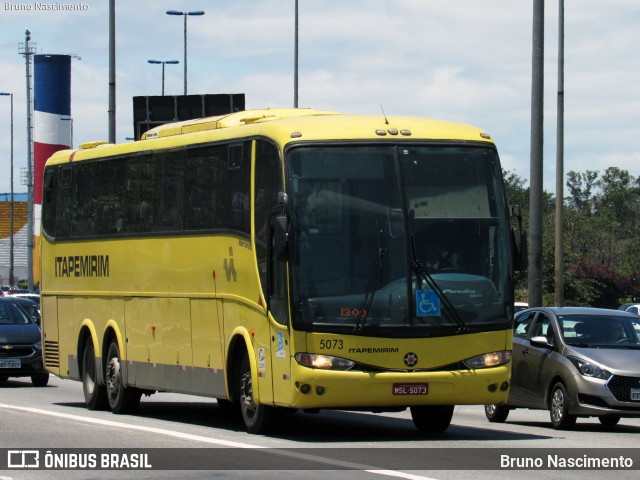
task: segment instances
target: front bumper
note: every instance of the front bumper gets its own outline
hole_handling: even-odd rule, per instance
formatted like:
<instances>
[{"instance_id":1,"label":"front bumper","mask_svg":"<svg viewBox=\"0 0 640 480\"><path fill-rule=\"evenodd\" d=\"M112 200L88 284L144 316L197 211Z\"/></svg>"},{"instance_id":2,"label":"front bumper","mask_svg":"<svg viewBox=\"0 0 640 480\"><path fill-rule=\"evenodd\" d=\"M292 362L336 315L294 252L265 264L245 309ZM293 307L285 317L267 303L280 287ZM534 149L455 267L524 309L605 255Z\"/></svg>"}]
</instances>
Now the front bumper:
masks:
<instances>
[{"instance_id":1,"label":"front bumper","mask_svg":"<svg viewBox=\"0 0 640 480\"><path fill-rule=\"evenodd\" d=\"M4 350L0 356L0 377L26 377L39 375L43 375L47 373L43 364L42 351L31 346L12 346L12 349ZM20 361L20 366L17 368L1 368L3 364L8 364L16 361Z\"/></svg>"},{"instance_id":2,"label":"front bumper","mask_svg":"<svg viewBox=\"0 0 640 480\"><path fill-rule=\"evenodd\" d=\"M472 370L440 371L384 372L339 371L314 369L302 366L293 361L292 368L292 377L295 389L292 398L292 407L296 408L375 409L406 407L421 405L481 404L498 404L507 402L511 370L511 363L491 368ZM394 394L394 384L427 384L426 392L420 388L421 394Z\"/></svg>"},{"instance_id":3,"label":"front bumper","mask_svg":"<svg viewBox=\"0 0 640 480\"><path fill-rule=\"evenodd\" d=\"M577 376L572 379L574 384L572 391L577 392L570 407L570 413L581 416L594 416L615 415L623 417L640 417L640 401L631 401L631 389L640 390L640 377L627 377L615 375L606 381L587 377Z\"/></svg>"}]
</instances>

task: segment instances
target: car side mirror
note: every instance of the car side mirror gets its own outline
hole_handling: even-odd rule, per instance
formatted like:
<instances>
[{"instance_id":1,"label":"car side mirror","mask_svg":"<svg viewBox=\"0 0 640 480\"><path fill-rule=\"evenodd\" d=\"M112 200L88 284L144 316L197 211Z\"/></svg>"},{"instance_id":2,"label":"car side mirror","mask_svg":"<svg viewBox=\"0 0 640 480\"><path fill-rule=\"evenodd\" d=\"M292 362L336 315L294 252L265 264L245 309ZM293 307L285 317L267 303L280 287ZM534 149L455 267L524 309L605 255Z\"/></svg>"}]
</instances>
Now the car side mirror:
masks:
<instances>
[{"instance_id":1,"label":"car side mirror","mask_svg":"<svg viewBox=\"0 0 640 480\"><path fill-rule=\"evenodd\" d=\"M535 336L530 338L530 344L533 346L544 348L550 348L552 347L545 336Z\"/></svg>"}]
</instances>

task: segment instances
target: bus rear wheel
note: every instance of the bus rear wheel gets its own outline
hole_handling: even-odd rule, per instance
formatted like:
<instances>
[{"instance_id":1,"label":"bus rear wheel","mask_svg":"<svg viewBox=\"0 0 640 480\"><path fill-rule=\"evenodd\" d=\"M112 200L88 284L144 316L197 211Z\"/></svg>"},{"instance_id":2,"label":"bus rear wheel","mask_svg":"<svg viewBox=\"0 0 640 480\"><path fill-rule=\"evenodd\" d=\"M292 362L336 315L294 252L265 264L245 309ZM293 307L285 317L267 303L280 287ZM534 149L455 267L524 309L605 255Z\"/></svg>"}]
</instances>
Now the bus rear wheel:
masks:
<instances>
[{"instance_id":1,"label":"bus rear wheel","mask_svg":"<svg viewBox=\"0 0 640 480\"><path fill-rule=\"evenodd\" d=\"M83 391L86 405L89 410L102 410L106 409L108 405L105 386L98 383L97 376L95 352L93 343L90 338L86 343L82 358L82 375Z\"/></svg>"},{"instance_id":2,"label":"bus rear wheel","mask_svg":"<svg viewBox=\"0 0 640 480\"><path fill-rule=\"evenodd\" d=\"M266 433L271 425L276 411L273 407L257 404L254 397L252 380L248 355L245 353L242 359L240 371L239 386L239 395L238 395L242 417L246 428L249 433L254 434Z\"/></svg>"},{"instance_id":3,"label":"bus rear wheel","mask_svg":"<svg viewBox=\"0 0 640 480\"><path fill-rule=\"evenodd\" d=\"M138 389L131 387L125 387L121 367L121 359L118 344L115 338L111 343L108 350L105 374L107 397L112 412L117 414L126 413L133 413L138 408L142 392Z\"/></svg>"},{"instance_id":4,"label":"bus rear wheel","mask_svg":"<svg viewBox=\"0 0 640 480\"><path fill-rule=\"evenodd\" d=\"M444 432L449 427L453 415L454 407L453 405L431 405L429 406L414 406L410 407L411 414L414 424L419 431L423 433L437 433Z\"/></svg>"}]
</instances>

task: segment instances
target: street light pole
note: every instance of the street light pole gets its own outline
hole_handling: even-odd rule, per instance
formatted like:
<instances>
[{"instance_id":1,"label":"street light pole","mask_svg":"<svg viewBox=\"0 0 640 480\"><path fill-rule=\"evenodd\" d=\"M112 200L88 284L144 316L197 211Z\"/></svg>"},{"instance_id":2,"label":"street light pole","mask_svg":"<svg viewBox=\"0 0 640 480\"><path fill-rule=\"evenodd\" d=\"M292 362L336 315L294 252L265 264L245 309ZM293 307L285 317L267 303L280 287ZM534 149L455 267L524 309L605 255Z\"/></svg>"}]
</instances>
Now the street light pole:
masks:
<instances>
[{"instance_id":1,"label":"street light pole","mask_svg":"<svg viewBox=\"0 0 640 480\"><path fill-rule=\"evenodd\" d=\"M9 286L11 287L15 284L14 279L14 179L13 165L14 153L14 149L13 116L14 118L13 109L13 94L11 93L0 92L0 96L10 96L10 250L9 255L10 259L9 272Z\"/></svg>"},{"instance_id":2,"label":"street light pole","mask_svg":"<svg viewBox=\"0 0 640 480\"><path fill-rule=\"evenodd\" d=\"M559 0L559 18L558 22L559 26L558 37L558 82L557 105L557 132L556 155L556 210L555 253L555 305L562 307L564 304L564 270L563 225L564 213L563 209L564 203L564 0Z\"/></svg>"},{"instance_id":3,"label":"street light pole","mask_svg":"<svg viewBox=\"0 0 640 480\"><path fill-rule=\"evenodd\" d=\"M31 79L31 57L36 53L35 44L30 43L31 38L30 31L26 29L25 34L25 42L19 45L19 53L25 56L26 80L27 139L27 174L26 183L28 191L27 208L27 277L29 291L33 291L34 285L33 273L34 227L34 202L33 179L33 141L32 118Z\"/></svg>"},{"instance_id":4,"label":"street light pole","mask_svg":"<svg viewBox=\"0 0 640 480\"><path fill-rule=\"evenodd\" d=\"M206 13L203 11L190 11L186 12L174 10L168 10L165 14L178 16L181 15L184 17L184 60L183 58L184 66L184 95L187 96L187 16L201 16Z\"/></svg>"},{"instance_id":5,"label":"street light pole","mask_svg":"<svg viewBox=\"0 0 640 480\"><path fill-rule=\"evenodd\" d=\"M162 66L162 96L166 95L165 94L165 88L164 90L165 82L165 64L177 64L180 62L176 60L169 60L165 61L155 60L150 59L147 63L154 64L161 64Z\"/></svg>"}]
</instances>

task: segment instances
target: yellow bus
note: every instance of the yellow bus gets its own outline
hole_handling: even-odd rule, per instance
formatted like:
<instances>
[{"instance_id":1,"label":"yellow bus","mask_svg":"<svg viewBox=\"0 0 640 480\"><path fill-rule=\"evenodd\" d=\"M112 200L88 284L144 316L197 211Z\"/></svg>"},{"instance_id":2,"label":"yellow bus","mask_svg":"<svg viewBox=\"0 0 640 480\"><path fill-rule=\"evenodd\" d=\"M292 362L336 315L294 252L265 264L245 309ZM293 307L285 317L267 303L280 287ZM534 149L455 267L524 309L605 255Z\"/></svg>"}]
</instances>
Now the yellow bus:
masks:
<instances>
[{"instance_id":1,"label":"yellow bus","mask_svg":"<svg viewBox=\"0 0 640 480\"><path fill-rule=\"evenodd\" d=\"M148 131L140 141L117 145L98 142L83 144L79 150L57 152L47 161L43 183L41 300L45 367L56 376L82 381L88 409L109 408L116 413L135 411L143 393L176 392L216 398L221 407L240 411L249 433L266 432L280 411L327 409L393 411L409 408L417 430L431 432L448 429L455 404L499 404L507 400L511 366L513 295L513 242L497 150L489 135L475 127L448 122L406 117L350 115L307 109L264 109L169 124ZM435 247L442 269L431 271L424 256Z\"/></svg>"}]
</instances>

